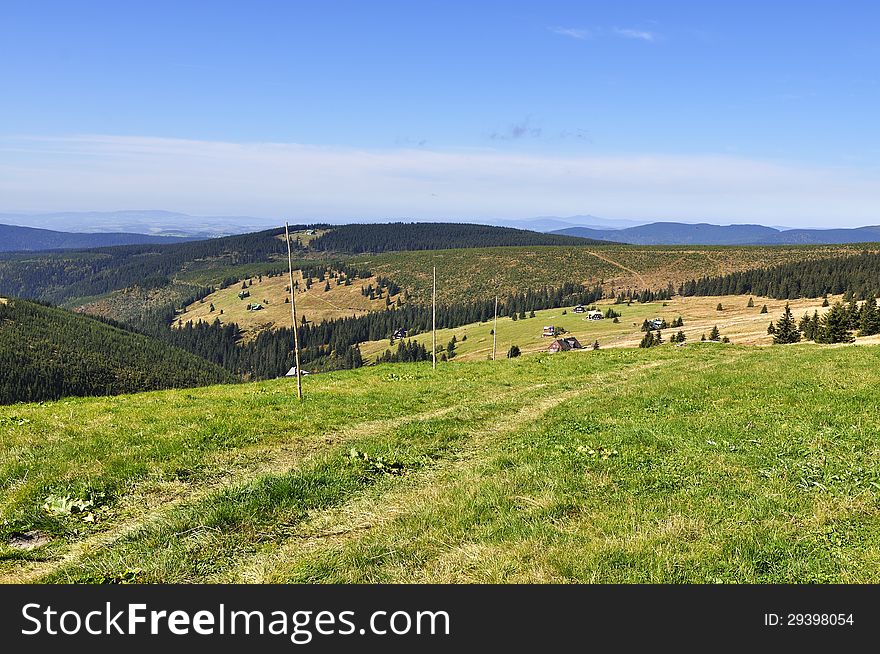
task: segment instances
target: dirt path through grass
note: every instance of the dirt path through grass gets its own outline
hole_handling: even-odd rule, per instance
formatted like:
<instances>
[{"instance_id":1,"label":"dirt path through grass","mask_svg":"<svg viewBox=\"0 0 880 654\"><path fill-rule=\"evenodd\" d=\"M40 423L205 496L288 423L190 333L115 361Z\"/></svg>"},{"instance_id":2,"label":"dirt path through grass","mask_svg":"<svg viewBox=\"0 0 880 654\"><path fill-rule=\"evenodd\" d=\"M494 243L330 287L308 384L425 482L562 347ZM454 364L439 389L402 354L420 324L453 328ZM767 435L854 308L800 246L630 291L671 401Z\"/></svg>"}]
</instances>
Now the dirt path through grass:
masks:
<instances>
[{"instance_id":1,"label":"dirt path through grass","mask_svg":"<svg viewBox=\"0 0 880 654\"><path fill-rule=\"evenodd\" d=\"M174 495L166 497L155 507L139 513L107 530L70 544L66 552L58 558L45 561L29 561L14 569L0 572L0 583L26 583L39 579L98 551L150 524L159 522L170 510L182 505L196 502L211 494L265 475L284 473L332 447L350 440L369 438L410 424L427 422L467 408L468 402L414 414L357 423L327 432L320 438L303 444L291 445L256 446L218 455L217 465L230 467L231 472L216 481L194 488L189 485L182 487ZM123 500L127 508L144 502L144 496L135 491ZM522 392L518 388L492 396L493 402ZM535 384L531 390L540 390L547 384ZM479 398L475 404L483 403Z\"/></svg>"},{"instance_id":2,"label":"dirt path through grass","mask_svg":"<svg viewBox=\"0 0 880 654\"><path fill-rule=\"evenodd\" d=\"M224 573L206 581L214 583L279 583L285 580L284 568L287 564L312 551L322 548L338 548L386 525L430 496L439 494L445 486L444 479L472 465L481 450L525 425L532 424L560 405L596 391L592 382L601 382L603 393L613 392L614 388L632 381L633 378L664 365L665 362L656 361L631 366L622 370L610 381L605 373L598 373L584 380L584 386L548 396L525 406L515 413L505 416L483 429L473 430L462 446L450 457L442 459L432 466L404 477L389 488L371 489L340 506L318 512L305 522L278 547L268 552L258 552Z\"/></svg>"},{"instance_id":3,"label":"dirt path through grass","mask_svg":"<svg viewBox=\"0 0 880 654\"><path fill-rule=\"evenodd\" d=\"M314 447L303 449L281 445L269 448L257 447L225 455L227 459L249 454L256 455L257 464L240 467L230 474L217 481L194 488L187 486L174 496L167 498L157 507L142 513L105 531L72 543L62 557L48 561L28 562L17 569L0 573L0 583L26 583L48 574L120 539L142 527L158 520L169 510L186 502L194 502L222 488L231 486L260 475L285 471L326 447L357 437L380 433L413 422L428 420L442 416L452 411L457 407L446 407L414 415L402 416L398 418L375 420L348 426L335 432L328 432L321 443L315 443ZM136 493L126 498L125 502L130 505L142 499Z\"/></svg>"}]
</instances>

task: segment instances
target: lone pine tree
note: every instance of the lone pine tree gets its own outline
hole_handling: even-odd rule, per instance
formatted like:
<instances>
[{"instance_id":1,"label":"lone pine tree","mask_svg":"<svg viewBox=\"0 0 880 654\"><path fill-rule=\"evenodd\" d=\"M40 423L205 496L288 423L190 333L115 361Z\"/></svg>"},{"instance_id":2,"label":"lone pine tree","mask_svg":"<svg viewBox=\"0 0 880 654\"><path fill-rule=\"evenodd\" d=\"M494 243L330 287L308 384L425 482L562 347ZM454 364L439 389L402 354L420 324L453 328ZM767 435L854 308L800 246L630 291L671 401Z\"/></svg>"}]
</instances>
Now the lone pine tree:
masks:
<instances>
[{"instance_id":1,"label":"lone pine tree","mask_svg":"<svg viewBox=\"0 0 880 654\"><path fill-rule=\"evenodd\" d=\"M796 343L801 340L801 334L797 327L790 308L789 304L786 304L783 314L777 322L775 328L775 332L773 340L774 344L787 344Z\"/></svg>"}]
</instances>

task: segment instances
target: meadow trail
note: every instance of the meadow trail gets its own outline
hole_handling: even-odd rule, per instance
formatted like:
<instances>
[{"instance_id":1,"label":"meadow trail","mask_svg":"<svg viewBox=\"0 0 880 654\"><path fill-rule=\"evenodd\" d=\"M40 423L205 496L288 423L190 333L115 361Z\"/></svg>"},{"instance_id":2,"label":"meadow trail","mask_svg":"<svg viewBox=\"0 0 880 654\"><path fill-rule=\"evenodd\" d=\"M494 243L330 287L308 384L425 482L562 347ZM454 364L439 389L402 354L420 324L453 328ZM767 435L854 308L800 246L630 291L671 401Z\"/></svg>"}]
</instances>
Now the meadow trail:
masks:
<instances>
[{"instance_id":1,"label":"meadow trail","mask_svg":"<svg viewBox=\"0 0 880 654\"><path fill-rule=\"evenodd\" d=\"M603 261L628 272L636 276L639 281L640 288L648 288L649 286L642 274L632 268L626 266L615 260L600 254L594 251L587 250L587 253Z\"/></svg>"},{"instance_id":2,"label":"meadow trail","mask_svg":"<svg viewBox=\"0 0 880 654\"><path fill-rule=\"evenodd\" d=\"M231 487L260 475L284 472L322 449L316 442L315 447L304 452L279 444L273 447L254 447L234 453L226 458L239 457L242 453L255 455L260 462L256 465L242 466L213 483L203 484L197 489L188 486L176 495L164 501L157 507L140 514L109 529L73 543L61 557L46 561L28 562L18 569L0 572L0 583L28 583L76 561L93 552L105 547L150 524L158 521L171 509L187 502L194 502L225 487ZM354 438L381 433L414 422L428 420L448 414L458 407L447 407L418 414L402 416L395 418L370 421L347 426L339 430L326 433L321 441L320 445L327 446ZM125 499L127 504L137 502L140 498L135 494Z\"/></svg>"},{"instance_id":3,"label":"meadow trail","mask_svg":"<svg viewBox=\"0 0 880 654\"><path fill-rule=\"evenodd\" d=\"M231 471L213 483L202 484L197 488L187 486L172 497L166 498L158 506L139 513L107 530L71 543L64 555L45 561L29 561L16 569L0 571L0 583L30 583L103 549L139 530L161 521L168 512L182 505L196 502L225 488L230 488L265 475L282 474L333 446L357 438L362 439L388 432L407 425L434 420L469 407L466 403L418 413L352 424L325 433L304 448L281 443L271 446L254 446L227 454L219 463L227 465ZM125 498L124 503L129 506L145 499L136 492ZM521 393L518 388L493 396L494 401ZM251 461L246 465L232 463L233 459ZM531 388L539 392L547 384L537 384Z\"/></svg>"},{"instance_id":4,"label":"meadow trail","mask_svg":"<svg viewBox=\"0 0 880 654\"><path fill-rule=\"evenodd\" d=\"M482 450L527 425L534 424L549 412L566 403L597 391L592 382L601 377L602 392L610 392L651 370L662 366L664 362L655 361L631 366L621 371L610 380L600 372L585 378L583 386L552 394L499 419L484 428L470 430L462 445L449 456L437 461L433 465L405 476L377 494L368 490L352 498L344 504L314 513L279 545L270 551L259 551L247 558L239 560L235 567L205 581L211 583L284 583L284 565L318 548L339 548L386 525L432 496L436 496L446 487L445 480L472 465Z\"/></svg>"}]
</instances>

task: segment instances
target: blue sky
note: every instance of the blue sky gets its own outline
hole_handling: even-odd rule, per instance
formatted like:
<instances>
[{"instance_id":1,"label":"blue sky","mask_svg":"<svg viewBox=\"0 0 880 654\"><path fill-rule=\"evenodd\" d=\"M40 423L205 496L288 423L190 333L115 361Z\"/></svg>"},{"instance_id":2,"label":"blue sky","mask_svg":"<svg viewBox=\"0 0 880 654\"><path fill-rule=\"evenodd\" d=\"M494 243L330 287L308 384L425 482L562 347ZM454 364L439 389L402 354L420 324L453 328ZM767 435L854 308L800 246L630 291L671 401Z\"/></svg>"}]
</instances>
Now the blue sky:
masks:
<instances>
[{"instance_id":1,"label":"blue sky","mask_svg":"<svg viewBox=\"0 0 880 654\"><path fill-rule=\"evenodd\" d=\"M626 218L830 226L880 223L875 207L880 199L880 40L876 35L880 9L870 2L541 2L234 2L4 2L0 6L0 210L71 210L147 208L307 218L468 218L587 214Z\"/></svg>"}]
</instances>

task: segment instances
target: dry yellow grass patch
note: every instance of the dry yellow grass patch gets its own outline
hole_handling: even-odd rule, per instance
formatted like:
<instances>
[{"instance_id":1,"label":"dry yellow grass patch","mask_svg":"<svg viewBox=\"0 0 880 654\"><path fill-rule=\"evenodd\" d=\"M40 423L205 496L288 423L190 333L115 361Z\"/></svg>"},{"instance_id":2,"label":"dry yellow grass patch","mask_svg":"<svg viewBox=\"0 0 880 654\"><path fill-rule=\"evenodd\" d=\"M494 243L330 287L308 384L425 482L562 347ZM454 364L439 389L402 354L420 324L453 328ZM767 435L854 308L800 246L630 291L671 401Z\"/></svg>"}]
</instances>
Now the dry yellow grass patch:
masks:
<instances>
[{"instance_id":1,"label":"dry yellow grass patch","mask_svg":"<svg viewBox=\"0 0 880 654\"><path fill-rule=\"evenodd\" d=\"M291 326L291 306L284 301L289 295L287 274L273 277L252 278L253 285L248 287L250 296L240 300L238 294L242 291L240 282L211 294L201 301L189 305L185 313L179 315L175 326L181 326L189 322L207 321L212 322L217 318L222 323L237 323L244 331L254 333L259 330ZM330 280L331 290L325 291L325 282L313 281L310 289L306 290L301 271L294 271L294 281L299 283L300 292L296 296L298 320L304 316L310 322L365 314L370 311L384 309L386 305L384 298L372 300L362 295L361 290L369 285L378 286L376 277L353 280L351 286L337 285L337 280ZM261 303L263 308L257 311L247 311L247 305ZM209 310L213 303L214 311Z\"/></svg>"},{"instance_id":2,"label":"dry yellow grass patch","mask_svg":"<svg viewBox=\"0 0 880 654\"><path fill-rule=\"evenodd\" d=\"M656 316L663 317L669 322L680 316L685 320L682 330L690 342L699 341L704 332L707 337L713 326L717 326L722 335L730 338L733 343L746 345L772 345L772 336L767 334L768 323L778 320L786 304L790 304L795 319L799 321L803 314L818 311L820 317L828 309L822 307L822 299L777 300L755 296L737 295L733 296L676 297L666 302L667 306L656 311ZM612 336L601 343L603 347L633 347L638 345L644 335L639 325L634 332L631 328L627 333ZM663 331L665 339L679 330L671 328ZM754 300L755 307L747 307L750 296ZM768 306L767 314L760 313L762 305ZM718 311L716 306L720 303L724 309ZM828 297L831 303L837 298ZM863 339L867 343L871 339Z\"/></svg>"}]
</instances>

